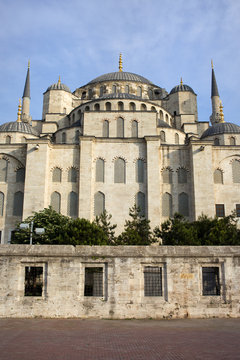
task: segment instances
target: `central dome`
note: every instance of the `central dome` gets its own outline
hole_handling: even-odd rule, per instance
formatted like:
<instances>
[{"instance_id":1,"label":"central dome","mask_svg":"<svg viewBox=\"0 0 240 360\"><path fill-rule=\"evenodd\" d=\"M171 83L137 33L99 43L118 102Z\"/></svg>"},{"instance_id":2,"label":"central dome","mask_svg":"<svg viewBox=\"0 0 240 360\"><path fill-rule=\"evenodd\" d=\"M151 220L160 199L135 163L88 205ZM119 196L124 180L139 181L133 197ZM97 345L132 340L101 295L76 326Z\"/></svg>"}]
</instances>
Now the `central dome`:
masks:
<instances>
[{"instance_id":1,"label":"central dome","mask_svg":"<svg viewBox=\"0 0 240 360\"><path fill-rule=\"evenodd\" d=\"M139 82L153 85L153 83L147 79L139 75L133 73L127 72L122 72L118 71L120 72L114 72L105 74L98 77L89 82L87 85L101 82L110 81L122 81Z\"/></svg>"}]
</instances>

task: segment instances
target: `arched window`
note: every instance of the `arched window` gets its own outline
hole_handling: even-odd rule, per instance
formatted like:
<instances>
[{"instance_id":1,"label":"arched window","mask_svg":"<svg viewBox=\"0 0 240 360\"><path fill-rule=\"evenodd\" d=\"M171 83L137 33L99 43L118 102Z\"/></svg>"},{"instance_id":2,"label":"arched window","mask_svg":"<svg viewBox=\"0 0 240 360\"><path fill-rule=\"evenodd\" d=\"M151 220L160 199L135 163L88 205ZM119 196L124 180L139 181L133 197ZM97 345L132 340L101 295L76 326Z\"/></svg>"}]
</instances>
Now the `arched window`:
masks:
<instances>
[{"instance_id":1,"label":"arched window","mask_svg":"<svg viewBox=\"0 0 240 360\"><path fill-rule=\"evenodd\" d=\"M97 102L94 106L94 110L97 111L101 110L100 109L100 106Z\"/></svg>"},{"instance_id":2,"label":"arched window","mask_svg":"<svg viewBox=\"0 0 240 360\"><path fill-rule=\"evenodd\" d=\"M106 102L105 107L106 111L111 111L111 103L110 102Z\"/></svg>"},{"instance_id":3,"label":"arched window","mask_svg":"<svg viewBox=\"0 0 240 360\"><path fill-rule=\"evenodd\" d=\"M133 137L137 138L138 136L138 122L134 120L135 121L132 121L131 131L132 133L132 137Z\"/></svg>"},{"instance_id":4,"label":"arched window","mask_svg":"<svg viewBox=\"0 0 240 360\"><path fill-rule=\"evenodd\" d=\"M78 110L77 115L78 113L78 119L81 120L81 110Z\"/></svg>"},{"instance_id":5,"label":"arched window","mask_svg":"<svg viewBox=\"0 0 240 360\"><path fill-rule=\"evenodd\" d=\"M7 176L8 162L4 159L0 159L0 182L6 182L7 180Z\"/></svg>"},{"instance_id":6,"label":"arched window","mask_svg":"<svg viewBox=\"0 0 240 360\"><path fill-rule=\"evenodd\" d=\"M163 183L166 183L171 184L172 182L172 171L169 169L165 169L162 171L162 175Z\"/></svg>"},{"instance_id":7,"label":"arched window","mask_svg":"<svg viewBox=\"0 0 240 360\"><path fill-rule=\"evenodd\" d=\"M79 144L79 140L80 132L81 131L77 130L75 132L75 143L78 144Z\"/></svg>"},{"instance_id":8,"label":"arched window","mask_svg":"<svg viewBox=\"0 0 240 360\"><path fill-rule=\"evenodd\" d=\"M146 111L147 109L146 105L145 104L141 104L141 111Z\"/></svg>"},{"instance_id":9,"label":"arched window","mask_svg":"<svg viewBox=\"0 0 240 360\"><path fill-rule=\"evenodd\" d=\"M6 142L5 140L6 144L10 144L11 142L11 136L7 135L9 136L6 136Z\"/></svg>"},{"instance_id":10,"label":"arched window","mask_svg":"<svg viewBox=\"0 0 240 360\"><path fill-rule=\"evenodd\" d=\"M122 118L118 118L117 121L117 132L116 136L122 138L124 137L124 119Z\"/></svg>"},{"instance_id":11,"label":"arched window","mask_svg":"<svg viewBox=\"0 0 240 360\"><path fill-rule=\"evenodd\" d=\"M165 119L168 124L169 122L169 117L167 113L165 116Z\"/></svg>"},{"instance_id":12,"label":"arched window","mask_svg":"<svg viewBox=\"0 0 240 360\"><path fill-rule=\"evenodd\" d=\"M105 120L103 123L103 137L109 137L109 121Z\"/></svg>"},{"instance_id":13,"label":"arched window","mask_svg":"<svg viewBox=\"0 0 240 360\"><path fill-rule=\"evenodd\" d=\"M189 216L189 211L188 196L187 194L183 192L184 193L180 193L178 199L179 204L178 205L178 212L184 216Z\"/></svg>"},{"instance_id":14,"label":"arched window","mask_svg":"<svg viewBox=\"0 0 240 360\"><path fill-rule=\"evenodd\" d=\"M97 216L101 215L104 211L105 209L105 195L101 192L96 192L94 196L94 215Z\"/></svg>"},{"instance_id":15,"label":"arched window","mask_svg":"<svg viewBox=\"0 0 240 360\"><path fill-rule=\"evenodd\" d=\"M89 89L88 92L88 98L91 99L93 94L92 89Z\"/></svg>"},{"instance_id":16,"label":"arched window","mask_svg":"<svg viewBox=\"0 0 240 360\"><path fill-rule=\"evenodd\" d=\"M235 137L230 137L230 145L236 145L236 141Z\"/></svg>"},{"instance_id":17,"label":"arched window","mask_svg":"<svg viewBox=\"0 0 240 360\"><path fill-rule=\"evenodd\" d=\"M178 183L180 184L187 183L187 170L183 168L179 168L177 172L178 174Z\"/></svg>"},{"instance_id":18,"label":"arched window","mask_svg":"<svg viewBox=\"0 0 240 360\"><path fill-rule=\"evenodd\" d=\"M4 208L4 195L1 191L0 193L0 216L3 216Z\"/></svg>"},{"instance_id":19,"label":"arched window","mask_svg":"<svg viewBox=\"0 0 240 360\"><path fill-rule=\"evenodd\" d=\"M82 99L85 99L86 97L86 92L85 90L82 94Z\"/></svg>"},{"instance_id":20,"label":"arched window","mask_svg":"<svg viewBox=\"0 0 240 360\"><path fill-rule=\"evenodd\" d=\"M86 106L85 109L86 112L90 111L90 110L89 106Z\"/></svg>"},{"instance_id":21,"label":"arched window","mask_svg":"<svg viewBox=\"0 0 240 360\"><path fill-rule=\"evenodd\" d=\"M179 136L176 132L175 135L175 144L179 144Z\"/></svg>"},{"instance_id":22,"label":"arched window","mask_svg":"<svg viewBox=\"0 0 240 360\"><path fill-rule=\"evenodd\" d=\"M232 169L233 183L240 183L240 161L236 160L235 159L232 163Z\"/></svg>"},{"instance_id":23,"label":"arched window","mask_svg":"<svg viewBox=\"0 0 240 360\"><path fill-rule=\"evenodd\" d=\"M151 110L152 112L156 112L156 108L153 106L152 105Z\"/></svg>"},{"instance_id":24,"label":"arched window","mask_svg":"<svg viewBox=\"0 0 240 360\"><path fill-rule=\"evenodd\" d=\"M19 191L14 194L13 209L13 215L16 216L22 216L23 210L23 192Z\"/></svg>"},{"instance_id":25,"label":"arched window","mask_svg":"<svg viewBox=\"0 0 240 360\"><path fill-rule=\"evenodd\" d=\"M217 145L221 145L220 144L219 138L215 138L214 141L214 145L219 146Z\"/></svg>"},{"instance_id":26,"label":"arched window","mask_svg":"<svg viewBox=\"0 0 240 360\"><path fill-rule=\"evenodd\" d=\"M214 183L219 184L223 184L223 174L222 170L218 169L217 168L214 172Z\"/></svg>"},{"instance_id":27,"label":"arched window","mask_svg":"<svg viewBox=\"0 0 240 360\"><path fill-rule=\"evenodd\" d=\"M136 106L135 103L131 102L130 101L129 108L130 111L135 111L136 110Z\"/></svg>"},{"instance_id":28,"label":"arched window","mask_svg":"<svg viewBox=\"0 0 240 360\"><path fill-rule=\"evenodd\" d=\"M165 132L164 131L160 131L160 138L162 142L165 142L166 140L165 136Z\"/></svg>"},{"instance_id":29,"label":"arched window","mask_svg":"<svg viewBox=\"0 0 240 360\"><path fill-rule=\"evenodd\" d=\"M66 144L66 134L64 131L62 134L62 144Z\"/></svg>"},{"instance_id":30,"label":"arched window","mask_svg":"<svg viewBox=\"0 0 240 360\"><path fill-rule=\"evenodd\" d=\"M125 85L125 93L129 94L129 85Z\"/></svg>"},{"instance_id":31,"label":"arched window","mask_svg":"<svg viewBox=\"0 0 240 360\"><path fill-rule=\"evenodd\" d=\"M97 158L96 165L96 182L104 182L104 160L99 158L98 160Z\"/></svg>"},{"instance_id":32,"label":"arched window","mask_svg":"<svg viewBox=\"0 0 240 360\"><path fill-rule=\"evenodd\" d=\"M68 182L71 182L76 183L77 181L77 177L78 173L77 169L76 169L72 167L68 170Z\"/></svg>"},{"instance_id":33,"label":"arched window","mask_svg":"<svg viewBox=\"0 0 240 360\"><path fill-rule=\"evenodd\" d=\"M62 170L61 169L56 167L56 168L53 169L52 174L52 181L55 182L61 182L62 172Z\"/></svg>"},{"instance_id":34,"label":"arched window","mask_svg":"<svg viewBox=\"0 0 240 360\"><path fill-rule=\"evenodd\" d=\"M137 88L137 96L142 97L142 89L139 85Z\"/></svg>"},{"instance_id":35,"label":"arched window","mask_svg":"<svg viewBox=\"0 0 240 360\"><path fill-rule=\"evenodd\" d=\"M19 168L18 170L17 168L16 175L16 182L19 183L23 183L25 180L25 169L23 168Z\"/></svg>"},{"instance_id":36,"label":"arched window","mask_svg":"<svg viewBox=\"0 0 240 360\"><path fill-rule=\"evenodd\" d=\"M101 86L100 89L100 97L103 96L104 92L104 86Z\"/></svg>"},{"instance_id":37,"label":"arched window","mask_svg":"<svg viewBox=\"0 0 240 360\"><path fill-rule=\"evenodd\" d=\"M136 163L136 182L139 183L143 183L144 181L144 161L142 159L138 159Z\"/></svg>"},{"instance_id":38,"label":"arched window","mask_svg":"<svg viewBox=\"0 0 240 360\"><path fill-rule=\"evenodd\" d=\"M118 102L118 111L123 111L124 110L124 106L123 102L119 101L121 102Z\"/></svg>"},{"instance_id":39,"label":"arched window","mask_svg":"<svg viewBox=\"0 0 240 360\"><path fill-rule=\"evenodd\" d=\"M148 93L149 99L152 100L153 98L153 92L150 88L148 91Z\"/></svg>"},{"instance_id":40,"label":"arched window","mask_svg":"<svg viewBox=\"0 0 240 360\"><path fill-rule=\"evenodd\" d=\"M163 111L161 109L159 114L160 116L160 120L163 120Z\"/></svg>"},{"instance_id":41,"label":"arched window","mask_svg":"<svg viewBox=\"0 0 240 360\"><path fill-rule=\"evenodd\" d=\"M114 182L117 183L125 183L126 175L125 162L122 158L118 158L115 160L114 167Z\"/></svg>"},{"instance_id":42,"label":"arched window","mask_svg":"<svg viewBox=\"0 0 240 360\"><path fill-rule=\"evenodd\" d=\"M53 209L54 210L59 213L60 213L61 207L61 195L57 192L56 191L51 194L51 205Z\"/></svg>"},{"instance_id":43,"label":"arched window","mask_svg":"<svg viewBox=\"0 0 240 360\"><path fill-rule=\"evenodd\" d=\"M138 192L136 195L136 206L140 208L140 215L143 217L145 217L145 194L142 192Z\"/></svg>"},{"instance_id":44,"label":"arched window","mask_svg":"<svg viewBox=\"0 0 240 360\"><path fill-rule=\"evenodd\" d=\"M68 194L67 215L69 216L72 217L77 217L78 215L78 196L76 192L72 191Z\"/></svg>"},{"instance_id":45,"label":"arched window","mask_svg":"<svg viewBox=\"0 0 240 360\"><path fill-rule=\"evenodd\" d=\"M113 85L112 88L112 93L115 94L116 94L117 87L115 86L117 85Z\"/></svg>"},{"instance_id":46,"label":"arched window","mask_svg":"<svg viewBox=\"0 0 240 360\"><path fill-rule=\"evenodd\" d=\"M168 193L164 193L162 197L162 216L169 217L173 216L172 215L172 195Z\"/></svg>"}]
</instances>

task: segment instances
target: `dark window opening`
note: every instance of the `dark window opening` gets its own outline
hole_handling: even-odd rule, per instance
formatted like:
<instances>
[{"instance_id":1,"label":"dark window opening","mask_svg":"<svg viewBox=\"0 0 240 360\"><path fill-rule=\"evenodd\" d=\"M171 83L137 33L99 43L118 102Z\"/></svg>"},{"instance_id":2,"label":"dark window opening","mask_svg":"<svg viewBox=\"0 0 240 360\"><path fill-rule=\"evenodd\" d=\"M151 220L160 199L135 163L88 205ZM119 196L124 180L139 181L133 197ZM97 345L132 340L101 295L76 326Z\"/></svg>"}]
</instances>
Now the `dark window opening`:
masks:
<instances>
[{"instance_id":1,"label":"dark window opening","mask_svg":"<svg viewBox=\"0 0 240 360\"><path fill-rule=\"evenodd\" d=\"M24 295L27 296L42 296L43 288L43 267L31 266L27 266L29 267L25 267L25 291Z\"/></svg>"},{"instance_id":2,"label":"dark window opening","mask_svg":"<svg viewBox=\"0 0 240 360\"><path fill-rule=\"evenodd\" d=\"M216 216L219 217L224 217L225 215L225 213L224 204L216 204Z\"/></svg>"},{"instance_id":3,"label":"dark window opening","mask_svg":"<svg viewBox=\"0 0 240 360\"><path fill-rule=\"evenodd\" d=\"M103 268L101 267L93 267L87 268L86 266L85 271L85 279L84 296L91 296L102 297L103 295Z\"/></svg>"},{"instance_id":4,"label":"dark window opening","mask_svg":"<svg viewBox=\"0 0 240 360\"><path fill-rule=\"evenodd\" d=\"M236 204L236 216L239 217L240 217L240 204Z\"/></svg>"},{"instance_id":5,"label":"dark window opening","mask_svg":"<svg viewBox=\"0 0 240 360\"><path fill-rule=\"evenodd\" d=\"M203 267L202 270L203 291L203 296L218 296L220 295L220 291L219 272L219 268L217 267Z\"/></svg>"},{"instance_id":6,"label":"dark window opening","mask_svg":"<svg viewBox=\"0 0 240 360\"><path fill-rule=\"evenodd\" d=\"M162 268L160 267L154 267L147 266L144 270L144 296L162 296Z\"/></svg>"}]
</instances>

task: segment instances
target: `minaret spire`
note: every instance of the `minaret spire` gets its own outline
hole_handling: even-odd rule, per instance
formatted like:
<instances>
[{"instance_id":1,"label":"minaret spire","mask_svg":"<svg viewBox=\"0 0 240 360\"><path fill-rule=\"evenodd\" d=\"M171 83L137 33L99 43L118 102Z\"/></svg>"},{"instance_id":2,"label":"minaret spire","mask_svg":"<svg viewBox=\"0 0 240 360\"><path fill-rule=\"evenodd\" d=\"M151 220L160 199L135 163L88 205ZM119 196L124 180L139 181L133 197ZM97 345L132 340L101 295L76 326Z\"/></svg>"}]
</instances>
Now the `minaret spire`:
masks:
<instances>
[{"instance_id":1,"label":"minaret spire","mask_svg":"<svg viewBox=\"0 0 240 360\"><path fill-rule=\"evenodd\" d=\"M215 74L213 65L213 61L211 60L212 73L211 86L211 92L212 110L212 114L210 117L210 118L212 125L221 121L222 121L222 117L220 112L220 108L221 102L218 90Z\"/></svg>"},{"instance_id":2,"label":"minaret spire","mask_svg":"<svg viewBox=\"0 0 240 360\"><path fill-rule=\"evenodd\" d=\"M122 64L122 55L120 52L119 59L119 72L122 72L122 67L123 69Z\"/></svg>"},{"instance_id":3,"label":"minaret spire","mask_svg":"<svg viewBox=\"0 0 240 360\"><path fill-rule=\"evenodd\" d=\"M25 84L23 93L22 102L22 113L21 118L23 122L30 122L31 120L30 111L29 113L30 107L30 61L28 61L28 67Z\"/></svg>"}]
</instances>

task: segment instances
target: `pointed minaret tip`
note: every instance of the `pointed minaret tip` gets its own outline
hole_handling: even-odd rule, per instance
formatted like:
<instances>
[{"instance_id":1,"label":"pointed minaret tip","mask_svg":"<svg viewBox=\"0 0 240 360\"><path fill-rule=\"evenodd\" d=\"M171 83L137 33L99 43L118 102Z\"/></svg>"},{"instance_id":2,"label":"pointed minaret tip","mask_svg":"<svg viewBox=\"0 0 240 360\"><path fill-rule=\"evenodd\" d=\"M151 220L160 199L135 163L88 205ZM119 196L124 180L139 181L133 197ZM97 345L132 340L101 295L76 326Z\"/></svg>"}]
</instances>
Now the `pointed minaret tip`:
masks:
<instances>
[{"instance_id":1,"label":"pointed minaret tip","mask_svg":"<svg viewBox=\"0 0 240 360\"><path fill-rule=\"evenodd\" d=\"M26 97L30 98L30 61L28 61L28 67L26 79L23 93L23 98Z\"/></svg>"},{"instance_id":2,"label":"pointed minaret tip","mask_svg":"<svg viewBox=\"0 0 240 360\"><path fill-rule=\"evenodd\" d=\"M60 76L59 74L58 84L61 84Z\"/></svg>"},{"instance_id":3,"label":"pointed minaret tip","mask_svg":"<svg viewBox=\"0 0 240 360\"><path fill-rule=\"evenodd\" d=\"M212 70L214 68L213 64L213 60L211 58L211 64Z\"/></svg>"},{"instance_id":4,"label":"pointed minaret tip","mask_svg":"<svg viewBox=\"0 0 240 360\"><path fill-rule=\"evenodd\" d=\"M219 96L219 94L216 80L215 75L214 69L213 67L213 63L212 66L212 77L211 92L211 97L216 96L220 97Z\"/></svg>"},{"instance_id":5,"label":"pointed minaret tip","mask_svg":"<svg viewBox=\"0 0 240 360\"><path fill-rule=\"evenodd\" d=\"M183 85L182 77L181 76L180 85Z\"/></svg>"},{"instance_id":6,"label":"pointed minaret tip","mask_svg":"<svg viewBox=\"0 0 240 360\"><path fill-rule=\"evenodd\" d=\"M21 102L21 98L19 98L18 112L17 115L17 122L21 122L21 107L22 109Z\"/></svg>"},{"instance_id":7,"label":"pointed minaret tip","mask_svg":"<svg viewBox=\"0 0 240 360\"><path fill-rule=\"evenodd\" d=\"M28 60L28 69L30 69L30 60Z\"/></svg>"},{"instance_id":8,"label":"pointed minaret tip","mask_svg":"<svg viewBox=\"0 0 240 360\"><path fill-rule=\"evenodd\" d=\"M119 72L122 72L122 55L120 52L119 59Z\"/></svg>"}]
</instances>

